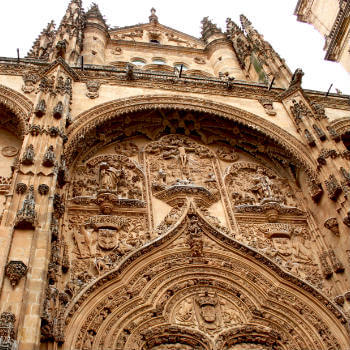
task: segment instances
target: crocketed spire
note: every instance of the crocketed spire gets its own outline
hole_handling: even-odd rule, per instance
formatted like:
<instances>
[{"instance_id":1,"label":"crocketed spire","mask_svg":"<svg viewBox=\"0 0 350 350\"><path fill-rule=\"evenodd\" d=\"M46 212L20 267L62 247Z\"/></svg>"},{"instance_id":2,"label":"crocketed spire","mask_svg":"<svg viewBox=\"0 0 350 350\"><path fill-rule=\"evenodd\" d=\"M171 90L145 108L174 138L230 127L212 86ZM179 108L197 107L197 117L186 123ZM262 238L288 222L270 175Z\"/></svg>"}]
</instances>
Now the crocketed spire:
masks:
<instances>
[{"instance_id":1,"label":"crocketed spire","mask_svg":"<svg viewBox=\"0 0 350 350\"><path fill-rule=\"evenodd\" d=\"M201 36L202 34L202 39L205 41L207 41L210 36L216 33L222 33L221 29L217 27L217 25L212 23L209 19L208 17L204 17L202 21L201 20L202 27Z\"/></svg>"}]
</instances>

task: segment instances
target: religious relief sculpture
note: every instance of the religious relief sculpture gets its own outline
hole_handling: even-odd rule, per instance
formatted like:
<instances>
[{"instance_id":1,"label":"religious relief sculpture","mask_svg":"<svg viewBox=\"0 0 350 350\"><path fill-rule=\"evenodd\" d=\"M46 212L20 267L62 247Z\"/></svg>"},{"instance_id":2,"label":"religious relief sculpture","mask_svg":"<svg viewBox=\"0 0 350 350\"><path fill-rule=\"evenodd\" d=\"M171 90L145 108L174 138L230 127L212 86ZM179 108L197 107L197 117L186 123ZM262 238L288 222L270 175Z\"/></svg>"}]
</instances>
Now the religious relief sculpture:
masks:
<instances>
[{"instance_id":1,"label":"religious relief sculpture","mask_svg":"<svg viewBox=\"0 0 350 350\"><path fill-rule=\"evenodd\" d=\"M306 226L295 225L284 223L277 223L255 224L241 223L239 234L234 238L253 248L256 249L273 260L282 267L292 274L310 283L319 289L323 289L323 283L321 273L321 269L317 260L311 249L311 238L310 233Z\"/></svg>"},{"instance_id":2,"label":"religious relief sculpture","mask_svg":"<svg viewBox=\"0 0 350 350\"><path fill-rule=\"evenodd\" d=\"M279 214L285 214L302 215L303 212L297 208L299 205L292 188L287 179L280 178L269 169L261 166L255 163L237 162L227 169L225 181L232 204L236 212L243 213L251 212L260 213L264 213L268 216L270 221L275 221Z\"/></svg>"},{"instance_id":3,"label":"religious relief sculpture","mask_svg":"<svg viewBox=\"0 0 350 350\"><path fill-rule=\"evenodd\" d=\"M102 155L91 159L83 166L78 167L74 176L71 191L72 201L77 204L97 204L103 213L110 214L114 207L127 206L136 207L140 208L145 206L144 194L145 184L144 174L141 167L124 155Z\"/></svg>"},{"instance_id":4,"label":"religious relief sculpture","mask_svg":"<svg viewBox=\"0 0 350 350\"><path fill-rule=\"evenodd\" d=\"M214 160L214 154L206 147L184 136L170 135L162 138L158 141L148 144L145 149L147 154L153 194L158 198L170 203L176 198L189 196L193 196L206 203L213 203L217 201L220 195L216 175Z\"/></svg>"}]
</instances>

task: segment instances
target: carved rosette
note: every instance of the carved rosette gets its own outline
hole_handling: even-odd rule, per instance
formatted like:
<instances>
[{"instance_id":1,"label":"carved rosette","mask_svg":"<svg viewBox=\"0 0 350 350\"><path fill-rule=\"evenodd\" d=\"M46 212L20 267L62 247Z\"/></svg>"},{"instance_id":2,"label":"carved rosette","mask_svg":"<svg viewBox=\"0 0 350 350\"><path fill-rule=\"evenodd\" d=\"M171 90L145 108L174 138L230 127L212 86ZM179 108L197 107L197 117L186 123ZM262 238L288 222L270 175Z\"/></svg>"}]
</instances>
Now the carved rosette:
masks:
<instances>
[{"instance_id":1,"label":"carved rosette","mask_svg":"<svg viewBox=\"0 0 350 350\"><path fill-rule=\"evenodd\" d=\"M9 280L13 288L14 287L15 287L24 276L26 275L27 271L27 266L21 261L11 261L6 265L5 270L5 274L6 276Z\"/></svg>"}]
</instances>

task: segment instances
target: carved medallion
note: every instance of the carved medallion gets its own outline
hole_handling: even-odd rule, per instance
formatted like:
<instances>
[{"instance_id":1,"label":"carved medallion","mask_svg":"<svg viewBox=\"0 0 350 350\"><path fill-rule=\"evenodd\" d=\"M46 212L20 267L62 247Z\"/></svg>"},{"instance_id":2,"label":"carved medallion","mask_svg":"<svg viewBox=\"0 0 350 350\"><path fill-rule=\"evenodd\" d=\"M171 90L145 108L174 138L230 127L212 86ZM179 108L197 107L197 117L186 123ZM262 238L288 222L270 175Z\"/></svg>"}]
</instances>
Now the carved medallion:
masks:
<instances>
[{"instance_id":1,"label":"carved medallion","mask_svg":"<svg viewBox=\"0 0 350 350\"><path fill-rule=\"evenodd\" d=\"M3 156L8 157L13 157L17 155L18 153L18 149L16 147L12 146L6 146L2 148L1 152Z\"/></svg>"}]
</instances>

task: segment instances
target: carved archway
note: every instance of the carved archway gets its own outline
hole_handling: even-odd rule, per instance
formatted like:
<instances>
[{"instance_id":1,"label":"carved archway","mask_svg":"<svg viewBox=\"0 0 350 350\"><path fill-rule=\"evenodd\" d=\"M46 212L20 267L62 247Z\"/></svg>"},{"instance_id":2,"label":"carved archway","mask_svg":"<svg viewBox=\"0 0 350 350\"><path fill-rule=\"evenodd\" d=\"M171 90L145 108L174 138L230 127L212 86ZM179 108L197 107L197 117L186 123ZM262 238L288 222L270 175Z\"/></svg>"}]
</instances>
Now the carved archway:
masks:
<instances>
[{"instance_id":1,"label":"carved archway","mask_svg":"<svg viewBox=\"0 0 350 350\"><path fill-rule=\"evenodd\" d=\"M22 138L23 138L28 128L28 124L29 118L33 108L33 103L21 94L10 88L0 84L0 106L3 105L8 111L9 118L16 124L16 133Z\"/></svg>"},{"instance_id":2,"label":"carved archway","mask_svg":"<svg viewBox=\"0 0 350 350\"><path fill-rule=\"evenodd\" d=\"M305 171L308 175L311 182L317 185L317 174L315 170L317 165L311 158L307 149L303 144L284 130L276 125L254 114L232 106L197 98L185 96L161 95L152 95L132 97L108 102L92 108L78 115L68 130L68 140L66 146L66 156L67 164L71 164L79 152L77 152L78 147L81 150L87 143L92 132L105 123L113 120L124 119L129 114L131 119L133 113L142 111L146 113L153 110L161 110L188 111L200 113L204 113L218 117L249 128L264 135L285 150Z\"/></svg>"},{"instance_id":3,"label":"carved archway","mask_svg":"<svg viewBox=\"0 0 350 350\"><path fill-rule=\"evenodd\" d=\"M70 302L60 317L62 332L65 327L66 339L63 349L92 349L96 348L117 349L167 349L159 345L182 346L186 349L229 349L238 344L260 344L267 349L284 350L297 349L324 350L332 348L345 350L348 339L345 317L330 301L308 284L288 274L267 258L229 237L209 224L193 202L189 201L184 207L176 224L161 236L125 257L115 269L88 283ZM61 302L66 302L62 295Z\"/></svg>"}]
</instances>

